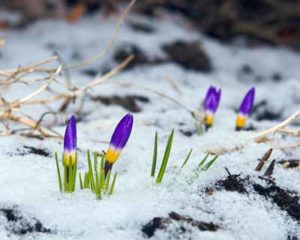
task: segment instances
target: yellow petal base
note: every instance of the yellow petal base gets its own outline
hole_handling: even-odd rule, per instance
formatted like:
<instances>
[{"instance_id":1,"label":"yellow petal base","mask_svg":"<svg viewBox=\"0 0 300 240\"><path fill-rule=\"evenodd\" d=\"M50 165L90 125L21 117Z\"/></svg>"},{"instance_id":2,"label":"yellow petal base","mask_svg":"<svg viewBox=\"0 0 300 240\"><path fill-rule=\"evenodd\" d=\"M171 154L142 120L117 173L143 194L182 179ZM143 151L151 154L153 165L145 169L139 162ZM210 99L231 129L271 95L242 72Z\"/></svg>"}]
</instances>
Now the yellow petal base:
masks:
<instances>
[{"instance_id":1,"label":"yellow petal base","mask_svg":"<svg viewBox=\"0 0 300 240\"><path fill-rule=\"evenodd\" d=\"M109 147L109 148L105 155L105 160L109 163L114 164L112 163L116 162L119 157L120 153L120 150L117 150L111 147Z\"/></svg>"},{"instance_id":2,"label":"yellow petal base","mask_svg":"<svg viewBox=\"0 0 300 240\"><path fill-rule=\"evenodd\" d=\"M237 129L241 129L245 127L247 120L248 119L244 116L238 115L236 119L236 127Z\"/></svg>"},{"instance_id":3,"label":"yellow petal base","mask_svg":"<svg viewBox=\"0 0 300 240\"><path fill-rule=\"evenodd\" d=\"M69 167L70 161L71 159L72 165L73 166L74 166L76 161L76 153L64 153L64 161L67 167L68 165Z\"/></svg>"},{"instance_id":4,"label":"yellow petal base","mask_svg":"<svg viewBox=\"0 0 300 240\"><path fill-rule=\"evenodd\" d=\"M205 122L206 127L211 127L213 123L214 119L214 116L211 114L206 114L204 120L204 124Z\"/></svg>"}]
</instances>

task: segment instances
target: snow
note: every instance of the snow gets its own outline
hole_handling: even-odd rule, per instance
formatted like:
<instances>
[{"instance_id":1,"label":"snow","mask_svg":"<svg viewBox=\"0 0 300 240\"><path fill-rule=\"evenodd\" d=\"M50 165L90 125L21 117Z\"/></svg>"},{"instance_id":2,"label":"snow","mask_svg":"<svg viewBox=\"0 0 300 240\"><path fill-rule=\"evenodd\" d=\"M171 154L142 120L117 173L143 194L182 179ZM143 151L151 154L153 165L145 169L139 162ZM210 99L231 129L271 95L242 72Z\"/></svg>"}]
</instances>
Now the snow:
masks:
<instances>
[{"instance_id":1,"label":"snow","mask_svg":"<svg viewBox=\"0 0 300 240\"><path fill-rule=\"evenodd\" d=\"M300 237L299 225L277 206L264 198L254 193L243 195L235 192L217 191L211 196L205 196L204 187L213 186L216 181L227 176L225 166L234 174L249 175L253 177L260 175L254 170L258 159L271 147L285 143L296 143L298 138L276 139L276 144L268 143L256 144L250 140L253 136L253 132L234 132L235 111L247 90L254 85L257 91L256 101L267 100L270 109L282 112L282 119L299 109L300 72L299 68L300 56L287 49L264 47L250 49L240 46L229 46L203 36L168 16L159 21L143 19L157 30L152 34L136 33L127 25L121 28L115 48L125 42L137 44L150 56L163 56L160 45L180 39L201 40L203 47L211 59L216 71L210 74L188 71L172 63L140 67L122 73L94 89L91 94L104 96L134 94L146 96L151 100L150 104L142 104L142 112L134 114L135 121L133 133L114 169L119 172L114 195L98 202L92 192L79 190L72 194L60 194L58 189L54 159L32 154L20 155L24 145L45 149L51 153L62 151L62 143L51 139L41 141L27 138L17 135L0 138L0 208L4 206L17 206L24 215L38 219L53 232L49 234L27 234L21 239L140 239L144 238L141 228L154 217L166 217L172 210L200 221L211 222L219 225L220 229L215 232L201 231L186 225L189 230L181 239L217 239L221 240L234 239L287 239L288 233ZM87 58L106 46L114 30L118 16L106 19L97 15L73 24L57 21L44 21L36 23L26 29L18 31L7 31L0 34L6 39L6 45L1 51L0 65L2 70L34 63L48 58L54 52L46 46L51 43L64 61L68 63L74 62L72 55L77 51L80 60ZM105 150L115 125L127 111L117 106L106 107L98 103L90 102L83 107L88 114L84 122L78 123L79 171L83 171L87 168L86 153L88 149L95 151ZM195 121L187 111L168 100L134 86L124 88L117 83L131 83L157 90L176 99L191 109L199 109L207 88L212 84L222 88L222 100L216 116L214 127L202 136L194 135L187 138L178 131L182 129L194 130ZM159 165L162 158L168 135L173 127L175 131L175 138L168 167L161 185L156 185L154 180L150 176L154 134L157 129L159 136ZM206 172L202 172L194 182L188 181L200 160L205 156L205 150L212 147L232 147L246 144L245 148L221 156L215 164ZM273 176L279 187L300 192L299 176L300 172L296 169L285 169L276 164ZM24 96L37 88L36 84L32 86L17 85L0 94L11 100ZM249 64L257 74L267 79L262 82L242 81L237 73L243 64ZM281 159L287 156L296 158L300 153L299 149L284 152L275 148L271 159ZM0 239L19 239L19 235L9 234L5 226L6 221L0 214ZM71 75L72 82L80 87L92 79L75 70ZM174 238L174 224L165 231L156 231L154 239ZM45 110L41 107L29 106L23 111L37 118ZM263 121L249 120L260 130L273 126L277 121ZM92 67L112 66L111 51L101 62L93 63ZM190 148L194 149L187 166L181 171L180 167ZM284 80L279 84L271 80L271 75L276 72L282 73ZM64 119L68 118L80 104L76 103L65 113ZM173 79L181 93L176 92L165 78ZM142 21L138 16L130 16L129 21ZM56 126L56 130L63 134L65 126Z\"/></svg>"}]
</instances>

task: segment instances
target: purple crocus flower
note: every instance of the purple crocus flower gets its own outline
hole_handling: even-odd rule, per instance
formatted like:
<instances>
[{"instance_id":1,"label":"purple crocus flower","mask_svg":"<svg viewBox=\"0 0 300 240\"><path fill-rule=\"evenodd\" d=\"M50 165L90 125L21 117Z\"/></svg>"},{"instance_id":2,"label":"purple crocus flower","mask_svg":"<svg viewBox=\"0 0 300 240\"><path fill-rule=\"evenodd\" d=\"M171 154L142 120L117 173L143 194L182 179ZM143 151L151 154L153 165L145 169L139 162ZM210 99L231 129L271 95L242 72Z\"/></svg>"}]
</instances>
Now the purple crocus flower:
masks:
<instances>
[{"instance_id":1,"label":"purple crocus flower","mask_svg":"<svg viewBox=\"0 0 300 240\"><path fill-rule=\"evenodd\" d=\"M220 102L221 94L221 89L217 90L214 86L210 86L207 92L204 103L205 113L205 117L204 121L206 128L210 128L213 123L213 119L215 112L216 112Z\"/></svg>"},{"instance_id":2,"label":"purple crocus flower","mask_svg":"<svg viewBox=\"0 0 300 240\"><path fill-rule=\"evenodd\" d=\"M76 121L76 119L74 115L72 115L68 122L65 132L64 139L64 160L66 165L68 166L71 159L72 165L74 165L76 160L77 138Z\"/></svg>"},{"instance_id":3,"label":"purple crocus flower","mask_svg":"<svg viewBox=\"0 0 300 240\"><path fill-rule=\"evenodd\" d=\"M132 130L133 124L133 117L132 115L128 113L121 120L116 127L111 139L109 148L108 149L105 155L105 176L111 168L113 164L117 161L122 150L125 146L130 136Z\"/></svg>"},{"instance_id":4,"label":"purple crocus flower","mask_svg":"<svg viewBox=\"0 0 300 240\"><path fill-rule=\"evenodd\" d=\"M249 115L252 109L254 104L255 94L255 89L253 86L246 94L240 106L239 112L237 117L236 120L236 129L239 130L243 128L246 124L248 115Z\"/></svg>"}]
</instances>

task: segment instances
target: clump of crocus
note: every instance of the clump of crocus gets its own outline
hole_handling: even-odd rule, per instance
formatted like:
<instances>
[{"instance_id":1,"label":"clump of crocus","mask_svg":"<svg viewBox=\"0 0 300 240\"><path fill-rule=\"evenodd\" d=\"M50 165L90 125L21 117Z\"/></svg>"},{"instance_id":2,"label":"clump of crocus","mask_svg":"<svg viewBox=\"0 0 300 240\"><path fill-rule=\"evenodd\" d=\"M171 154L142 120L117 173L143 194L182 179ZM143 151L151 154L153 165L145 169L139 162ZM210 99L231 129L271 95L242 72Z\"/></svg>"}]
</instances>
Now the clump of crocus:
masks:
<instances>
[{"instance_id":1,"label":"clump of crocus","mask_svg":"<svg viewBox=\"0 0 300 240\"><path fill-rule=\"evenodd\" d=\"M56 165L58 178L59 187L60 191L69 192L74 192L75 190L76 177L77 169L77 156L76 152L77 146L77 136L76 123L76 119L73 115L69 120L66 129L64 139L64 150L62 158L63 176L63 180L62 182L62 177L60 173L60 170L58 162L58 157L56 152L55 155Z\"/></svg>"},{"instance_id":2,"label":"clump of crocus","mask_svg":"<svg viewBox=\"0 0 300 240\"><path fill-rule=\"evenodd\" d=\"M72 115L71 118L70 118L65 131L64 140L64 151L63 156L65 165L68 166L69 166L71 162L71 165L75 165L76 159L77 139L76 119L74 115Z\"/></svg>"},{"instance_id":3,"label":"clump of crocus","mask_svg":"<svg viewBox=\"0 0 300 240\"><path fill-rule=\"evenodd\" d=\"M236 130L240 130L245 127L247 120L248 117L252 109L254 104L255 94L255 89L253 86L246 94L240 106L238 116L237 114L236 123Z\"/></svg>"},{"instance_id":4,"label":"clump of crocus","mask_svg":"<svg viewBox=\"0 0 300 240\"><path fill-rule=\"evenodd\" d=\"M83 178L80 172L79 174L79 178L80 188L83 189L89 189L94 193L95 193L97 199L100 200L102 199L103 195L112 195L114 190L114 188L116 181L117 176L117 172L114 174L112 182L111 181L110 182L112 173L113 172L109 171L106 177L104 168L105 162L105 155L101 155L97 152L94 152L94 160L92 163L92 159L90 151L88 150L87 154L88 166L88 171L86 171ZM100 156L101 157L100 166L99 165L98 157Z\"/></svg>"},{"instance_id":5,"label":"clump of crocus","mask_svg":"<svg viewBox=\"0 0 300 240\"><path fill-rule=\"evenodd\" d=\"M106 177L108 173L111 169L114 163L117 161L122 150L125 146L130 136L132 130L133 124L133 116L130 114L126 114L121 120L116 127L111 139L109 148L105 154L105 164L104 168Z\"/></svg>"},{"instance_id":6,"label":"clump of crocus","mask_svg":"<svg viewBox=\"0 0 300 240\"><path fill-rule=\"evenodd\" d=\"M214 115L219 105L221 96L221 89L217 90L214 86L210 86L207 92L204 103L205 115L204 122L206 129L207 129L212 126L214 119Z\"/></svg>"}]
</instances>

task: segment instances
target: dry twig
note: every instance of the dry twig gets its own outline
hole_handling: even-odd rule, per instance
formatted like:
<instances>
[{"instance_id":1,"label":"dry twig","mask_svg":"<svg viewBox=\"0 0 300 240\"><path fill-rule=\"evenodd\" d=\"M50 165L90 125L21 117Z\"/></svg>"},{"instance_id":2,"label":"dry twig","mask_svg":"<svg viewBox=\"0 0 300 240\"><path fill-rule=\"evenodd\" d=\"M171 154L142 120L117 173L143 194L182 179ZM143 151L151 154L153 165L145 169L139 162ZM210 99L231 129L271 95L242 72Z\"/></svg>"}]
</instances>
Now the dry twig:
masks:
<instances>
[{"instance_id":1,"label":"dry twig","mask_svg":"<svg viewBox=\"0 0 300 240\"><path fill-rule=\"evenodd\" d=\"M96 78L91 82L80 88L77 87L68 82L63 81L56 79L61 72L72 69L82 67L97 61L107 54L114 44L117 38L120 28L135 0L132 0L122 14L117 24L113 34L106 48L105 48L98 54L79 63L66 65L62 63L58 68L48 67L47 65L59 60L58 55L45 60L28 66L5 70L0 70L0 78L4 78L0 83L0 88L6 89L16 83L29 84L40 81L45 82L42 86L26 96L20 99L9 101L0 95L0 121L6 129L0 133L1 136L9 135L18 132L24 135L44 138L47 137L57 137L61 138L61 135L49 127L44 127L40 125L45 114L44 112L37 121L22 113L22 107L25 105L35 105L33 104L43 105L49 109L51 109L50 104L59 101L64 101L65 104L69 103L76 98L86 94L91 89L120 72L134 57L130 55L127 59L110 71L102 76ZM67 91L63 93L57 93L49 86L54 82L67 89ZM36 96L45 91L46 91L52 95L52 97L38 99L34 99ZM10 122L14 122L27 127L23 129L18 128L14 130L10 129ZM33 74L34 73L44 74L44 77L34 78L25 79L26 76ZM59 111L49 111L53 114L57 114ZM24 133L24 130L30 130L30 133ZM2 42L0 38L0 47Z\"/></svg>"}]
</instances>

